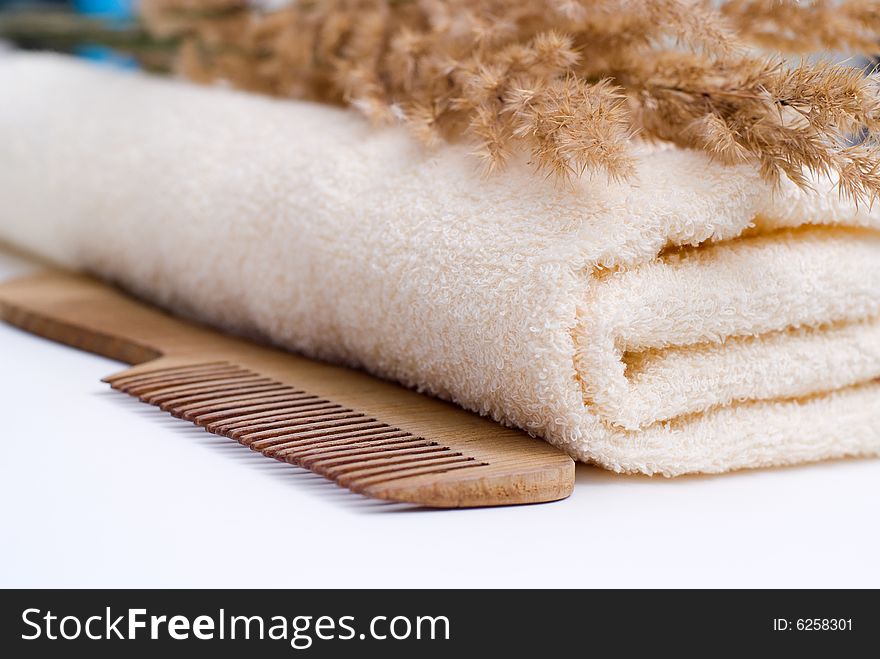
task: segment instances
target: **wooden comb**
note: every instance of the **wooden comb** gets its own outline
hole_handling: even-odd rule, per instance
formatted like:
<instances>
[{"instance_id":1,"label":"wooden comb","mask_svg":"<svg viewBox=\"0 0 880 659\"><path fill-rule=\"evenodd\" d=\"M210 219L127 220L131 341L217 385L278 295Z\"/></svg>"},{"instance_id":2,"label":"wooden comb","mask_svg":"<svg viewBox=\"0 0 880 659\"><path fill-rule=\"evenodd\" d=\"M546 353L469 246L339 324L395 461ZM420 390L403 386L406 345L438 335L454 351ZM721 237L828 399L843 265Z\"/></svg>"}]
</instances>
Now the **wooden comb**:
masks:
<instances>
[{"instance_id":1,"label":"wooden comb","mask_svg":"<svg viewBox=\"0 0 880 659\"><path fill-rule=\"evenodd\" d=\"M376 498L435 507L473 507L543 502L567 498L574 486L574 463L568 456L548 444L441 401L349 369L327 365L181 321L91 279L62 272L49 272L0 285L0 313L4 320L29 332L136 366L104 379L111 386L278 460L305 467L349 489Z\"/></svg>"}]
</instances>

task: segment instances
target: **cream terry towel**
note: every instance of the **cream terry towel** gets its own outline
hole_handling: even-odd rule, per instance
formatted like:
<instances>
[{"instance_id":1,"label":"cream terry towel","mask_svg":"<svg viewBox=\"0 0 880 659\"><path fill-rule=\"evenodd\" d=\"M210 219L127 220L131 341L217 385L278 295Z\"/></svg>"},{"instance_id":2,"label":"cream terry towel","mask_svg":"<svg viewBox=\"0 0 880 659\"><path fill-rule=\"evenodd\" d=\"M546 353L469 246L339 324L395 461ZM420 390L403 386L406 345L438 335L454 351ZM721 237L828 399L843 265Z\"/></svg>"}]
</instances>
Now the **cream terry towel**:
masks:
<instances>
[{"instance_id":1,"label":"cream terry towel","mask_svg":"<svg viewBox=\"0 0 880 659\"><path fill-rule=\"evenodd\" d=\"M0 59L0 238L63 263L110 278L159 303L234 331L256 334L309 355L366 369L540 435L578 458L621 471L675 475L880 453L880 213L842 203L828 182L818 181L815 195L788 186L773 195L750 168L717 166L698 153L669 149L640 153L637 183L610 184L595 176L564 187L535 175L525 162L487 180L480 177L465 147L450 146L428 154L399 128L376 130L348 111L100 70L56 57L15 55Z\"/></svg>"}]
</instances>

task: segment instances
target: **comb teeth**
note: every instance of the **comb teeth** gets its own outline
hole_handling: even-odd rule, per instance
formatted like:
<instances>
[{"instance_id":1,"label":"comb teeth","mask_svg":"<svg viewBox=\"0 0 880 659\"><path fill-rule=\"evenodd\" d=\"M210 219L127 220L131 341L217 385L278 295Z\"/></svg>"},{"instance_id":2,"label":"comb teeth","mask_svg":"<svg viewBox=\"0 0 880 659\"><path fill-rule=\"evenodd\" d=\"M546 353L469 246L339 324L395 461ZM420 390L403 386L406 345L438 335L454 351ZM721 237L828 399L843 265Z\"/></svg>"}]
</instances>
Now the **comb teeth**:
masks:
<instances>
[{"instance_id":1,"label":"comb teeth","mask_svg":"<svg viewBox=\"0 0 880 659\"><path fill-rule=\"evenodd\" d=\"M355 491L397 480L483 466L487 464L441 444L414 435L357 411L226 362L210 362L116 375L106 379L113 387L203 427L210 432L229 437L268 457L307 468Z\"/></svg>"},{"instance_id":2,"label":"comb teeth","mask_svg":"<svg viewBox=\"0 0 880 659\"><path fill-rule=\"evenodd\" d=\"M233 411L242 412L250 406L262 405L262 409L267 409L278 403L317 397L305 394L289 387L269 387L269 389L260 393L240 394L233 394L224 398L214 398L210 400L202 400L179 405L175 409L176 415L191 421L199 415L215 412Z\"/></svg>"},{"instance_id":3,"label":"comb teeth","mask_svg":"<svg viewBox=\"0 0 880 659\"><path fill-rule=\"evenodd\" d=\"M172 378L164 377L150 378L123 384L118 389L134 396L141 397L175 387L181 387L185 385L192 385L238 378L242 377L242 373L236 370L228 370L203 373L192 373Z\"/></svg>"},{"instance_id":4,"label":"comb teeth","mask_svg":"<svg viewBox=\"0 0 880 659\"><path fill-rule=\"evenodd\" d=\"M202 403L184 413L186 419L202 424L216 423L227 424L244 423L251 420L267 418L272 415L277 415L288 412L305 411L314 407L318 407L328 404L314 395L300 392L269 395L255 399L238 397L225 403Z\"/></svg>"}]
</instances>

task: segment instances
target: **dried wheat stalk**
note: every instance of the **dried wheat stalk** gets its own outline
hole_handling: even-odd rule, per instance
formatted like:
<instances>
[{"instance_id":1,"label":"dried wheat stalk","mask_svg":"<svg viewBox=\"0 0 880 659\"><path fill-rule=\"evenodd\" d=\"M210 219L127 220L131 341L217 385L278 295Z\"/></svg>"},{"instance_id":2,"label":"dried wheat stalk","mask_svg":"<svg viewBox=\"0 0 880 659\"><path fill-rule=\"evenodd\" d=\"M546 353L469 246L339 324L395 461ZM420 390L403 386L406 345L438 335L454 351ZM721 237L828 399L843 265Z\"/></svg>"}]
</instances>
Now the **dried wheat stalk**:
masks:
<instances>
[{"instance_id":1,"label":"dried wheat stalk","mask_svg":"<svg viewBox=\"0 0 880 659\"><path fill-rule=\"evenodd\" d=\"M490 171L503 166L513 151L526 149L537 167L565 177L600 170L613 179L626 179L634 173L628 144L634 135L703 150L724 163L754 162L767 180L776 182L783 176L807 187L806 170L839 177L841 194L862 202L880 195L880 150L877 145L880 97L875 78L849 66L806 62L790 65L777 54L755 54L749 43L787 52L831 48L870 53L880 36L880 3L861 0L839 3L839 14L826 1L791 3L774 0L732 0L717 7L705 1L683 0L303 0L269 8L250 0L143 0L144 15L157 34L181 36L180 66L187 75L202 81L225 80L239 87L271 94L353 105L376 122L403 120L425 144L468 138Z\"/></svg>"}]
</instances>

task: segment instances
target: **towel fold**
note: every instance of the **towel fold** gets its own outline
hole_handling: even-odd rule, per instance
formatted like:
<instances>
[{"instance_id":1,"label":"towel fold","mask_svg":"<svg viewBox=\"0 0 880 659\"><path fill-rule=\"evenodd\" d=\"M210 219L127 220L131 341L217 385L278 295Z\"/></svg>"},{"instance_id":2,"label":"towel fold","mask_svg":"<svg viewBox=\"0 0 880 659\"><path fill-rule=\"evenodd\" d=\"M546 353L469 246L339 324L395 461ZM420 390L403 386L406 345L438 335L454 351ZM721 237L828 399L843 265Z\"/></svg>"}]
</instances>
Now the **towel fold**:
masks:
<instances>
[{"instance_id":1,"label":"towel fold","mask_svg":"<svg viewBox=\"0 0 880 659\"><path fill-rule=\"evenodd\" d=\"M105 70L53 56L17 55L0 58L0 168L0 238L69 266L94 272L174 310L320 358L367 369L543 437L580 459L620 471L673 475L880 454L880 209L857 208L839 199L830 182L817 180L814 194L787 184L773 194L751 168L714 165L702 154L674 149L638 149L637 182L620 185L587 176L566 187L536 176L524 161L489 179L480 177L464 146L448 146L427 153L398 128L373 129L349 111L301 102L285 102Z\"/></svg>"},{"instance_id":2,"label":"towel fold","mask_svg":"<svg viewBox=\"0 0 880 659\"><path fill-rule=\"evenodd\" d=\"M609 424L630 430L742 400L786 398L809 395L880 378L880 233L834 228L810 228L783 231L673 252L630 270L601 273L591 283L575 335L576 364L587 405Z\"/></svg>"}]
</instances>

